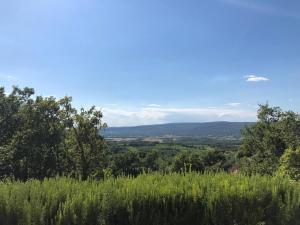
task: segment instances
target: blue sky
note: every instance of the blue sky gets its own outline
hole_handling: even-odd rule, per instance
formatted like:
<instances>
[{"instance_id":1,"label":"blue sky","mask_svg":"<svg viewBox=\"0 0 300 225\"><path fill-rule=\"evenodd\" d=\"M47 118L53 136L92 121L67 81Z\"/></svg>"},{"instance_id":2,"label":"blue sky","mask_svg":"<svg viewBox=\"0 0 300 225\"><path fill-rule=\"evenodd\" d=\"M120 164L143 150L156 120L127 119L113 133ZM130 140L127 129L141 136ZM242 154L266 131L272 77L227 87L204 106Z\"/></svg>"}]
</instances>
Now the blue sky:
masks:
<instances>
[{"instance_id":1,"label":"blue sky","mask_svg":"<svg viewBox=\"0 0 300 225\"><path fill-rule=\"evenodd\" d=\"M272 105L280 106L286 110L300 111L299 101L300 93L300 1L242 0L125 0L33 0L23 1L12 0L0 2L0 85L6 87L8 92L11 85L34 87L38 95L61 97L65 95L72 95L76 106L88 107L94 104L104 112L104 120L111 126L135 125L171 122L196 122L222 120L237 121L255 121L257 104L268 102Z\"/></svg>"}]
</instances>

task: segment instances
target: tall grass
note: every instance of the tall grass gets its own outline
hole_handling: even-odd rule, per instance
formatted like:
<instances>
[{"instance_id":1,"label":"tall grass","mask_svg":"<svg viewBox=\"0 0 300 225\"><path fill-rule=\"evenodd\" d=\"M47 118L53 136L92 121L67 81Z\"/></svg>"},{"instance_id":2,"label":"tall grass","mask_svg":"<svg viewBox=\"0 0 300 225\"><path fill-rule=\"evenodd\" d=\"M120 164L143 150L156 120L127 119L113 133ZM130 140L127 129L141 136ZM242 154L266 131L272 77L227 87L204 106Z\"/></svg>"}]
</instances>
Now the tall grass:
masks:
<instances>
[{"instance_id":1,"label":"tall grass","mask_svg":"<svg viewBox=\"0 0 300 225\"><path fill-rule=\"evenodd\" d=\"M129 177L109 178L102 182L90 181L78 181L67 178L47 179L41 182L32 180L25 183L8 181L0 183L0 225L7 225L147 225L268 225L300 225L300 185L284 179L258 176L249 177L241 175L230 175L222 173L214 174L206 174L188 173L186 174L171 174L167 175L155 174L146 174L133 178Z\"/></svg>"}]
</instances>

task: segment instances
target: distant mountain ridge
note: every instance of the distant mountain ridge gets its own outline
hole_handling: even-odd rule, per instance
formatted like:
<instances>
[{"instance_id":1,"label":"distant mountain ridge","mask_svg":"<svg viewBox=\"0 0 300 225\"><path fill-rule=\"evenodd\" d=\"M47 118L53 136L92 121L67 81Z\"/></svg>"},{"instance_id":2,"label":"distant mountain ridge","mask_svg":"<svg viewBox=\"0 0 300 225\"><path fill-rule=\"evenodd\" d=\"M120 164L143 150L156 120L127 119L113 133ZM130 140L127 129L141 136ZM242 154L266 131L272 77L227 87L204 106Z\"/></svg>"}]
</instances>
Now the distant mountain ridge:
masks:
<instances>
[{"instance_id":1,"label":"distant mountain ridge","mask_svg":"<svg viewBox=\"0 0 300 225\"><path fill-rule=\"evenodd\" d=\"M131 127L115 127L107 128L101 133L106 137L116 138L145 137L163 137L167 136L184 137L212 137L221 138L226 137L241 138L241 130L247 126L255 123L250 122L206 122L204 123L173 123L154 125L147 125Z\"/></svg>"}]
</instances>

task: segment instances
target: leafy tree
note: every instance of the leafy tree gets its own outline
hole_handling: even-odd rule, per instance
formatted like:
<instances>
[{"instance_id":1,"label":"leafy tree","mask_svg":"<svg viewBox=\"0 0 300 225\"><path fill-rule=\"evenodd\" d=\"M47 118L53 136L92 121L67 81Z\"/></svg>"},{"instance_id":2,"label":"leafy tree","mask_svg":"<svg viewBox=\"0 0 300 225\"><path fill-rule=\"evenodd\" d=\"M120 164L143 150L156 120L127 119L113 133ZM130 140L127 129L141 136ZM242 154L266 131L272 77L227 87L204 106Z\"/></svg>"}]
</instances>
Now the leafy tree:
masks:
<instances>
[{"instance_id":1,"label":"leafy tree","mask_svg":"<svg viewBox=\"0 0 300 225\"><path fill-rule=\"evenodd\" d=\"M71 104L72 99L68 97L58 100L53 97L44 98L40 96L33 98L34 90L30 88L19 89L18 87L13 87L13 91L6 96L4 88L0 88L0 177L12 176L18 179L25 180L31 178L41 179L45 177L50 177L65 174L71 174L80 169L82 177L85 179L89 176L95 174L95 171L100 171L99 165L103 166L104 152L104 141L98 131L104 126L101 122L102 114L93 107L87 111L81 110L78 114Z\"/></svg>"},{"instance_id":2,"label":"leafy tree","mask_svg":"<svg viewBox=\"0 0 300 225\"><path fill-rule=\"evenodd\" d=\"M18 115L19 120L19 127L11 138L8 146L7 146L12 155L11 159L15 176L26 179L31 178L40 178L54 176L59 173L60 162L61 152L63 150L60 145L64 137L65 128L61 122L59 111L60 111L60 105L53 97L47 98L37 97L35 101L31 101L27 104L20 108Z\"/></svg>"},{"instance_id":3,"label":"leafy tree","mask_svg":"<svg viewBox=\"0 0 300 225\"><path fill-rule=\"evenodd\" d=\"M205 167L203 160L200 153L187 151L181 151L175 156L174 161L174 170L177 172L184 171L182 170L190 169L193 171L197 171L199 172L204 171Z\"/></svg>"},{"instance_id":4,"label":"leafy tree","mask_svg":"<svg viewBox=\"0 0 300 225\"><path fill-rule=\"evenodd\" d=\"M288 111L284 113L281 119L281 124L283 132L283 137L284 141L290 148L295 149L299 146L300 146L300 115L296 113L291 111Z\"/></svg>"},{"instance_id":5,"label":"leafy tree","mask_svg":"<svg viewBox=\"0 0 300 225\"><path fill-rule=\"evenodd\" d=\"M1 106L3 110L0 117L1 118L0 129L2 133L2 137L0 145L2 147L1 156L1 161L2 175L12 175L17 178L21 179L36 178L42 178L46 176L53 176L58 172L57 168L59 164L59 155L60 145L63 136L64 128L60 123L59 112L59 105L54 98L47 98L37 97L34 101L31 97L34 93L33 89L28 88L20 89L14 86L12 93L7 96L1 94Z\"/></svg>"},{"instance_id":6,"label":"leafy tree","mask_svg":"<svg viewBox=\"0 0 300 225\"><path fill-rule=\"evenodd\" d=\"M203 163L206 170L215 171L223 170L224 168L223 164L224 164L226 160L225 156L223 152L214 150L209 150L211 151L206 151L206 152L202 157Z\"/></svg>"},{"instance_id":7,"label":"leafy tree","mask_svg":"<svg viewBox=\"0 0 300 225\"><path fill-rule=\"evenodd\" d=\"M7 95L5 93L5 89L2 87L0 87L0 141L0 145L3 146L7 144L18 128L20 124L20 118L17 116L22 105L27 104L32 101L30 98L34 93L33 89L27 88L25 88L22 90L16 87L13 87L13 90L11 94Z\"/></svg>"},{"instance_id":8,"label":"leafy tree","mask_svg":"<svg viewBox=\"0 0 300 225\"><path fill-rule=\"evenodd\" d=\"M242 157L239 162L241 172L251 175L249 174L255 174L272 175L277 171L278 167L279 159L274 154L268 153L262 154L258 153L250 157Z\"/></svg>"},{"instance_id":9,"label":"leafy tree","mask_svg":"<svg viewBox=\"0 0 300 225\"><path fill-rule=\"evenodd\" d=\"M144 159L144 166L146 170L157 171L160 169L159 166L159 162L160 156L158 151L156 150L152 150L148 152L147 153Z\"/></svg>"},{"instance_id":10,"label":"leafy tree","mask_svg":"<svg viewBox=\"0 0 300 225\"><path fill-rule=\"evenodd\" d=\"M248 173L272 174L278 169L279 159L284 153L285 149L289 148L295 149L300 144L300 119L299 115L291 111L285 112L278 107L271 107L267 104L265 105L260 105L258 112L258 121L255 125L250 126L243 130L243 142L239 154L239 158L241 158L241 162L242 170Z\"/></svg>"},{"instance_id":11,"label":"leafy tree","mask_svg":"<svg viewBox=\"0 0 300 225\"><path fill-rule=\"evenodd\" d=\"M142 160L138 151L134 148L130 148L128 151L121 153L116 154L113 158L110 165L115 176L122 175L131 175L136 176L142 172L143 170L143 165Z\"/></svg>"},{"instance_id":12,"label":"leafy tree","mask_svg":"<svg viewBox=\"0 0 300 225\"><path fill-rule=\"evenodd\" d=\"M295 150L294 150L291 148L287 149L280 159L280 163L278 171L278 174L283 176L287 176L294 180L300 181L300 147L299 147Z\"/></svg>"},{"instance_id":13,"label":"leafy tree","mask_svg":"<svg viewBox=\"0 0 300 225\"><path fill-rule=\"evenodd\" d=\"M99 131L107 125L102 123L102 113L93 106L93 107L86 111L82 108L79 113L75 110L71 110L72 120L71 125L67 135L66 141L70 155L71 155L77 172L83 179L87 179L91 175L97 177L102 176L102 172L104 168L105 158L105 143L103 137L99 135Z\"/></svg>"}]
</instances>

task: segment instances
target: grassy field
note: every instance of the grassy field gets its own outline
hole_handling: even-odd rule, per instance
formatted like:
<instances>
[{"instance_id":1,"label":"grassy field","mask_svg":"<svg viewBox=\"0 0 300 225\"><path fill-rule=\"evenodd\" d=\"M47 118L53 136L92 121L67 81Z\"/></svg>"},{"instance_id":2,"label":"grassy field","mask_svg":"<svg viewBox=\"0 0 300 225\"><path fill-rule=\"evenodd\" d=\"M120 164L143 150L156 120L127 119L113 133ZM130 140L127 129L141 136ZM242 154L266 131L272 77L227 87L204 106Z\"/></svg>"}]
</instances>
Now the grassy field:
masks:
<instances>
[{"instance_id":1,"label":"grassy field","mask_svg":"<svg viewBox=\"0 0 300 225\"><path fill-rule=\"evenodd\" d=\"M171 174L167 175L155 174L146 174L133 178L129 177L109 178L102 182L90 181L78 181L67 178L47 179L43 181L32 180L25 183L12 181L0 182L0 225L55 225L155 225L269 225L300 225L300 184L279 178L256 176L248 177L241 175L231 175L222 173L214 174L206 174L188 173L186 174Z\"/></svg>"}]
</instances>

